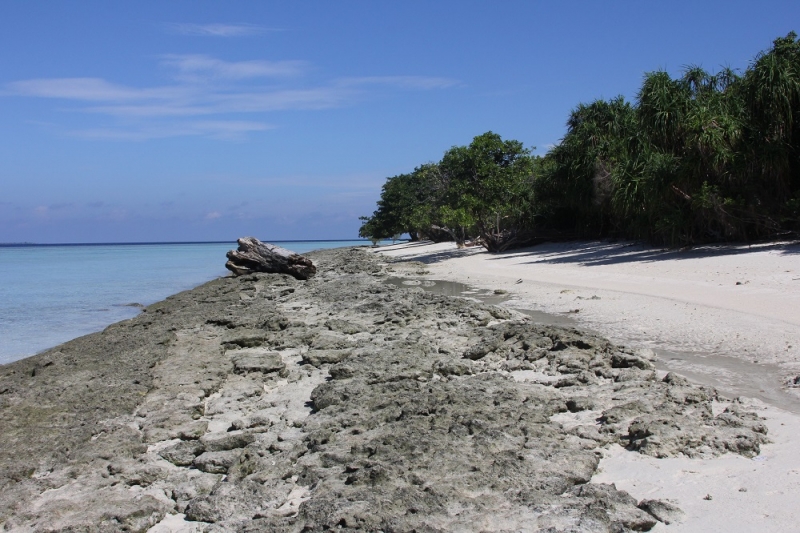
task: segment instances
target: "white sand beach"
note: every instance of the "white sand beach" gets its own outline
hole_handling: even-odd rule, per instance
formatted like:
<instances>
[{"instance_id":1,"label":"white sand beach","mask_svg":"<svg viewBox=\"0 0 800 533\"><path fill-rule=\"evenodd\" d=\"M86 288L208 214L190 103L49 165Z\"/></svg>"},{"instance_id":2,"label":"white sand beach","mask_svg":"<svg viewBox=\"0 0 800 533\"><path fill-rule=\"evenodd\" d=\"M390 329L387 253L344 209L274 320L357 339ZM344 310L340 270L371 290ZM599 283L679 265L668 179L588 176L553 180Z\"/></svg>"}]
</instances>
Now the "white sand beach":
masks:
<instances>
[{"instance_id":1,"label":"white sand beach","mask_svg":"<svg viewBox=\"0 0 800 533\"><path fill-rule=\"evenodd\" d=\"M715 386L729 399L740 395L764 417L772 443L762 447L761 454L752 460L732 455L706 460L684 458L657 459L625 451L617 445L606 450L595 482L614 483L638 499L661 498L673 500L687 513L681 524L659 525L653 531L800 531L800 389L786 386L800 371L800 244L787 242L739 246L712 246L681 250L665 250L638 245L595 241L548 244L492 255L480 248L457 249L453 243L405 243L380 249L386 255L426 263L427 279L456 281L489 291L507 291L510 298L503 305L553 314L560 321L597 332L615 342L637 348L651 348L659 355L661 372L672 370L696 381Z\"/></svg>"}]
</instances>

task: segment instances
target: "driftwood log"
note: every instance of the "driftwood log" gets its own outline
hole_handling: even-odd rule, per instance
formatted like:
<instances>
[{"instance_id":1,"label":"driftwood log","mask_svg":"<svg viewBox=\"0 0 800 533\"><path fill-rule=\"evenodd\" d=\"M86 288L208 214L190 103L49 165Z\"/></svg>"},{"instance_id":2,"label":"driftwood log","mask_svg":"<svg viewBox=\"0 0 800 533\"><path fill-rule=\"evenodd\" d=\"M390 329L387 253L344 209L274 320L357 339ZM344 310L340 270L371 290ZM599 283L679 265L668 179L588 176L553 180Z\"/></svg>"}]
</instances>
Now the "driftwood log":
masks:
<instances>
[{"instance_id":1,"label":"driftwood log","mask_svg":"<svg viewBox=\"0 0 800 533\"><path fill-rule=\"evenodd\" d=\"M291 275L297 279L305 280L311 277L316 273L316 268L310 259L275 245L264 243L253 237L244 237L237 240L239 250L231 250L226 255L228 259L225 266L229 270L238 276L255 272L278 273L283 273Z\"/></svg>"}]
</instances>

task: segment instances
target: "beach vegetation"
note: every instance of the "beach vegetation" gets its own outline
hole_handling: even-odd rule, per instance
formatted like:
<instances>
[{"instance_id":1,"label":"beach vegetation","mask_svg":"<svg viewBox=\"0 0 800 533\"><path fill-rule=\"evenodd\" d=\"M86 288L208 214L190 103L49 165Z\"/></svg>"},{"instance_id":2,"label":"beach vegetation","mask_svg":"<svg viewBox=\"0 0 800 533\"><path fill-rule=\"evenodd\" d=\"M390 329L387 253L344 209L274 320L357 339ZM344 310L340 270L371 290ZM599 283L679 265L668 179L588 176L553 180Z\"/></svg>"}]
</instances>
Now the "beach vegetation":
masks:
<instances>
[{"instance_id":1,"label":"beach vegetation","mask_svg":"<svg viewBox=\"0 0 800 533\"><path fill-rule=\"evenodd\" d=\"M505 140L491 131L477 137L467 146L453 146L439 162L422 165L413 172L387 179L374 215L362 218L361 236L387 237L402 232L414 239L455 240L460 246L475 240L492 252L551 238L621 237L677 246L709 242L748 241L794 235L800 230L800 42L794 32L775 40L771 48L758 54L743 73L727 67L713 74L698 66L687 66L677 78L663 69L646 73L634 102L620 97L580 104L567 116L565 137L543 157L535 156L517 140Z\"/></svg>"}]
</instances>

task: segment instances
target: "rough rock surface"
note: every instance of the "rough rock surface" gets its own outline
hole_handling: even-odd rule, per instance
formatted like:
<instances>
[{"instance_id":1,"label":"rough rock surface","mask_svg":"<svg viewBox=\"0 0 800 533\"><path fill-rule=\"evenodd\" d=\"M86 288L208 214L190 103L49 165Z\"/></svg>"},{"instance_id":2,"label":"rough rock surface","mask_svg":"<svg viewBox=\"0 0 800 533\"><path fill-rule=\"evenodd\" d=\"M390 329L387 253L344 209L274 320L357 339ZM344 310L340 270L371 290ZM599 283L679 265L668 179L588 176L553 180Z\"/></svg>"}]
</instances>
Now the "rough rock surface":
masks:
<instances>
[{"instance_id":1,"label":"rough rock surface","mask_svg":"<svg viewBox=\"0 0 800 533\"><path fill-rule=\"evenodd\" d=\"M384 262L364 248L316 252L317 276L304 282L282 274L256 274L219 279L147 307L140 316L0 369L0 526L9 531L171 531L488 531L609 532L644 531L681 513L668 502L638 501L611 485L590 483L602 446L616 441L633 452L665 457L681 454L708 457L727 452L755 456L767 435L761 419L732 402L715 417L711 402L718 399L714 389L695 386L673 373L659 381L647 353L637 353L576 330L540 326L508 310L384 283L386 275L413 275L420 265Z\"/></svg>"}]
</instances>

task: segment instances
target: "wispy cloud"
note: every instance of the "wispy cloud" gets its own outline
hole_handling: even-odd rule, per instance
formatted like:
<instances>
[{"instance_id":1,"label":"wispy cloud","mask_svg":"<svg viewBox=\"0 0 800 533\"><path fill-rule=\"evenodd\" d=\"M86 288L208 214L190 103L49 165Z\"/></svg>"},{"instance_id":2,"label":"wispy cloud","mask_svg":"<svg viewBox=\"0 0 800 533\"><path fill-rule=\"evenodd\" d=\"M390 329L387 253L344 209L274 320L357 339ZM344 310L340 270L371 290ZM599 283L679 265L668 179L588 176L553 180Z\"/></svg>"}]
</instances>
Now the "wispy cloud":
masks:
<instances>
[{"instance_id":1,"label":"wispy cloud","mask_svg":"<svg viewBox=\"0 0 800 533\"><path fill-rule=\"evenodd\" d=\"M272 31L279 31L281 30L245 23L222 23L206 24L184 23L170 23L165 25L165 28L172 33L176 33L181 35L194 36L223 37L243 37L257 35Z\"/></svg>"},{"instance_id":2,"label":"wispy cloud","mask_svg":"<svg viewBox=\"0 0 800 533\"><path fill-rule=\"evenodd\" d=\"M115 123L97 128L72 129L69 134L89 138L130 140L193 135L224 139L239 139L249 133L266 130L274 127L262 120L262 115L276 111L329 109L353 104L368 94L389 89L402 90L441 90L457 85L459 81L447 78L416 76L377 76L336 78L312 84L303 76L311 70L304 61L277 61L255 60L231 62L205 55L168 55L162 57L161 65L169 71L174 82L163 86L135 87L114 83L102 78L43 78L16 81L6 84L4 94L66 101L75 104L69 111L109 117Z\"/></svg>"},{"instance_id":3,"label":"wispy cloud","mask_svg":"<svg viewBox=\"0 0 800 533\"><path fill-rule=\"evenodd\" d=\"M140 89L116 85L99 78L51 78L49 79L33 79L8 83L6 87L10 92L19 95L95 102L108 101L127 101L147 99L162 99L175 97L186 92L184 87L171 87Z\"/></svg>"},{"instance_id":4,"label":"wispy cloud","mask_svg":"<svg viewBox=\"0 0 800 533\"><path fill-rule=\"evenodd\" d=\"M408 89L421 89L423 90L448 88L459 84L458 80L449 78L439 77L409 76L373 76L369 77L360 77L342 78L337 81L341 86L378 85L382 85Z\"/></svg>"},{"instance_id":5,"label":"wispy cloud","mask_svg":"<svg viewBox=\"0 0 800 533\"><path fill-rule=\"evenodd\" d=\"M199 136L227 140L240 140L245 138L248 133L268 130L274 127L264 123L242 121L202 121L173 123L147 126L86 129L69 131L72 136L90 139L123 140L140 141L149 139L188 136Z\"/></svg>"},{"instance_id":6,"label":"wispy cloud","mask_svg":"<svg viewBox=\"0 0 800 533\"><path fill-rule=\"evenodd\" d=\"M198 81L208 79L218 79L239 80L263 77L280 77L295 76L303 73L307 67L307 63L302 61L273 61L256 60L233 62L228 62L205 55L165 55L161 64L167 67L174 68L177 72L177 78L184 81Z\"/></svg>"}]
</instances>

